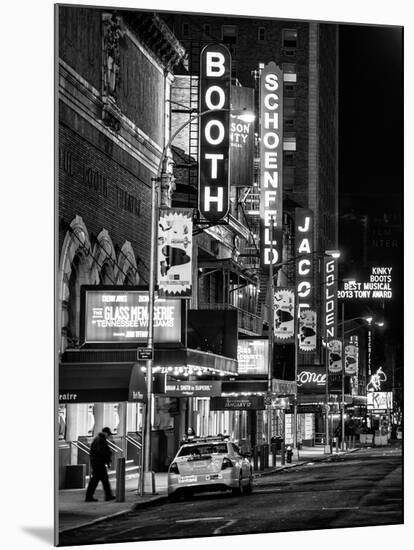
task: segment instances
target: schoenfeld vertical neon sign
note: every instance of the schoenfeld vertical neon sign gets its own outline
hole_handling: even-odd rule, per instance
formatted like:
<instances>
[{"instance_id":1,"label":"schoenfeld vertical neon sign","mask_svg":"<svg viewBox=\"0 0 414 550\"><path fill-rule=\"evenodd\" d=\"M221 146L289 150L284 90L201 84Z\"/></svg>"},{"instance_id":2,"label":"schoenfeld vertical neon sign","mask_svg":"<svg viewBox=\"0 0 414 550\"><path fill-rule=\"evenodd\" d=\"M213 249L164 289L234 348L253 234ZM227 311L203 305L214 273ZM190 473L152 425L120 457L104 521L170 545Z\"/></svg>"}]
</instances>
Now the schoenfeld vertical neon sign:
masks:
<instances>
[{"instance_id":1,"label":"schoenfeld vertical neon sign","mask_svg":"<svg viewBox=\"0 0 414 550\"><path fill-rule=\"evenodd\" d=\"M261 94L260 98L261 108L260 150L261 170L260 214L261 220L261 267L268 267L270 263L274 264L281 261L282 255L282 212L283 203L282 191L283 141L282 137L283 127L283 74L281 70L273 61L263 68L261 75ZM271 235L272 219L273 221L273 230Z\"/></svg>"},{"instance_id":2,"label":"schoenfeld vertical neon sign","mask_svg":"<svg viewBox=\"0 0 414 550\"><path fill-rule=\"evenodd\" d=\"M229 207L229 156L231 61L230 53L225 46L216 44L207 46L201 51L200 68L200 113L206 113L199 117L200 135L199 142L200 146L199 163L199 209L202 217L208 220L217 222L227 215Z\"/></svg>"}]
</instances>

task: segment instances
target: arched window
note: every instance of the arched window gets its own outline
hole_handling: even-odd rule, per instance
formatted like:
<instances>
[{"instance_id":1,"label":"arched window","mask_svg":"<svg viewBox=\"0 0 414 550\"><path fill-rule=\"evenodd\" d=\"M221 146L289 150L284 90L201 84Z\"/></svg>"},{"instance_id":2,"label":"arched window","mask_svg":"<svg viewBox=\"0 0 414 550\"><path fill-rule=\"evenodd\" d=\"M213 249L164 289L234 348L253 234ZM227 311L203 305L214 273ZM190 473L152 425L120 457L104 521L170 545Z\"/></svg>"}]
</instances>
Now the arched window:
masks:
<instances>
[{"instance_id":1,"label":"arched window","mask_svg":"<svg viewBox=\"0 0 414 550\"><path fill-rule=\"evenodd\" d=\"M93 265L90 242L87 229L81 217L77 215L72 221L64 239L60 255L59 278L59 311L57 319L58 323L58 333L60 337L60 352L64 352L67 347L75 346L79 343L80 315L80 288L82 284L91 284L96 282L92 274L92 265Z\"/></svg>"},{"instance_id":2,"label":"arched window","mask_svg":"<svg viewBox=\"0 0 414 550\"><path fill-rule=\"evenodd\" d=\"M80 332L80 319L81 297L81 285L86 284L90 284L90 276L89 261L81 254L77 254L72 263L72 270L69 278L68 285L69 294L67 302L68 320L66 330L68 347L77 346L79 342Z\"/></svg>"}]
</instances>

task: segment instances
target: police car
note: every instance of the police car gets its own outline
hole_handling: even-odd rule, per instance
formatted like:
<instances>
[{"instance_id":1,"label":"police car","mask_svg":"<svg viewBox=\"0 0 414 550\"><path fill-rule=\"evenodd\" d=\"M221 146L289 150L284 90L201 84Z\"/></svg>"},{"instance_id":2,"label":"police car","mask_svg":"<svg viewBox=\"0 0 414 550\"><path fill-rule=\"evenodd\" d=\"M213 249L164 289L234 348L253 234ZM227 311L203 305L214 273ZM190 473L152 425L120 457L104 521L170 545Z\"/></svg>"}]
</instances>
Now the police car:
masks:
<instances>
[{"instance_id":1,"label":"police car","mask_svg":"<svg viewBox=\"0 0 414 550\"><path fill-rule=\"evenodd\" d=\"M195 438L190 441L183 442L178 452L169 467L168 474L168 494L171 499L175 499L185 495L189 496L199 492L231 491L233 495L240 495L249 494L252 490L253 473L251 463L247 456L243 455L236 444L223 437L213 436L202 438Z\"/></svg>"}]
</instances>

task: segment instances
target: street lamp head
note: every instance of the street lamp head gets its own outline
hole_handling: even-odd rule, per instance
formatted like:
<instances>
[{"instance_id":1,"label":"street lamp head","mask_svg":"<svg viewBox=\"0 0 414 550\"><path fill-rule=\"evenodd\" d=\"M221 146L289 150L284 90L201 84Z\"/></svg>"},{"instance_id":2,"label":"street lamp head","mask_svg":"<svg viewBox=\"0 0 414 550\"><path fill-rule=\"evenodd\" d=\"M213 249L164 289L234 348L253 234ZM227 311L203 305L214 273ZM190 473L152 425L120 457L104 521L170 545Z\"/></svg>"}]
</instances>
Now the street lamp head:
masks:
<instances>
[{"instance_id":1,"label":"street lamp head","mask_svg":"<svg viewBox=\"0 0 414 550\"><path fill-rule=\"evenodd\" d=\"M241 108L243 109L232 109L230 110L231 116L236 117L237 117L244 122L254 122L254 121L256 117L254 113L246 108Z\"/></svg>"},{"instance_id":2,"label":"street lamp head","mask_svg":"<svg viewBox=\"0 0 414 550\"><path fill-rule=\"evenodd\" d=\"M325 250L325 255L333 257L335 259L336 259L340 258L341 254L339 250Z\"/></svg>"},{"instance_id":3,"label":"street lamp head","mask_svg":"<svg viewBox=\"0 0 414 550\"><path fill-rule=\"evenodd\" d=\"M365 320L369 323L367 324L371 324L371 323L373 319L372 317L365 317Z\"/></svg>"}]
</instances>

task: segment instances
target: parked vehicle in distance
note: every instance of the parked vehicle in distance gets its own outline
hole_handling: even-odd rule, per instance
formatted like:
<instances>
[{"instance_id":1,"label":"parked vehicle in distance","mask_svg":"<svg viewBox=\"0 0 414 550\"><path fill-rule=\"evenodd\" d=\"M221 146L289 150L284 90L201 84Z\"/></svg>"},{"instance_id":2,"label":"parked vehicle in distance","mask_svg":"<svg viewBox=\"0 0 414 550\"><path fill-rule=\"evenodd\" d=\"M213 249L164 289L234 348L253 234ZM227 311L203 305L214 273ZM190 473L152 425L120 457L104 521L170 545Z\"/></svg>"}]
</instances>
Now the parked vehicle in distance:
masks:
<instances>
[{"instance_id":1,"label":"parked vehicle in distance","mask_svg":"<svg viewBox=\"0 0 414 550\"><path fill-rule=\"evenodd\" d=\"M168 469L168 494L171 499L175 499L181 496L191 496L195 493L204 492L231 491L233 495L242 495L250 493L252 489L253 473L251 464L247 456L243 455L237 445L224 437L215 436L200 438L195 438L190 441L183 443Z\"/></svg>"},{"instance_id":2,"label":"parked vehicle in distance","mask_svg":"<svg viewBox=\"0 0 414 550\"><path fill-rule=\"evenodd\" d=\"M403 431L402 426L398 426L396 432L396 436L397 440L399 439L400 441L403 437Z\"/></svg>"}]
</instances>

